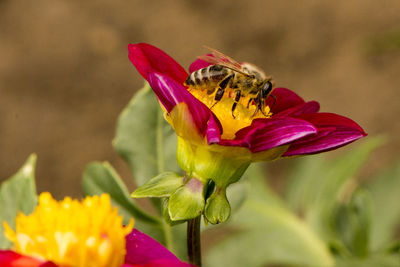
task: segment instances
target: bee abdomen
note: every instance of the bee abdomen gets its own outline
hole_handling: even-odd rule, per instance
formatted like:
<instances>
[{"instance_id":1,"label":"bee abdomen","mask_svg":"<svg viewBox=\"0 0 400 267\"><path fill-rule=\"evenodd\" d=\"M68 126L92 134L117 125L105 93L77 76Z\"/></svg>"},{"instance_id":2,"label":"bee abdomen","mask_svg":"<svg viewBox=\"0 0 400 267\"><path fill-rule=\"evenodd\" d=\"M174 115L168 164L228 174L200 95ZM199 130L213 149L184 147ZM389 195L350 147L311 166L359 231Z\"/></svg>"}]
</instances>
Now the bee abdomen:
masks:
<instances>
[{"instance_id":1,"label":"bee abdomen","mask_svg":"<svg viewBox=\"0 0 400 267\"><path fill-rule=\"evenodd\" d=\"M228 73L227 69L220 65L211 65L209 66L195 71L188 76L185 82L186 85L189 86L195 87L197 89L201 89L205 87L210 87L215 86L222 80L226 77ZM212 93L211 89L213 90L214 88L209 88L211 93Z\"/></svg>"}]
</instances>

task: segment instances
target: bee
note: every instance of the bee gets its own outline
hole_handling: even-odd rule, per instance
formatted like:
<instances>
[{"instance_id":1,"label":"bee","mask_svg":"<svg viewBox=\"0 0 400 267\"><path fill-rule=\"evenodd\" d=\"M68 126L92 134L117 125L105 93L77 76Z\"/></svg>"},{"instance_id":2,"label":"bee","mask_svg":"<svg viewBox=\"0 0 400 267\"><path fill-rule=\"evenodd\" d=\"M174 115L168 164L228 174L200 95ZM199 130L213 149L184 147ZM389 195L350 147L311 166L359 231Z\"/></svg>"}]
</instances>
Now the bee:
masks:
<instances>
[{"instance_id":1,"label":"bee","mask_svg":"<svg viewBox=\"0 0 400 267\"><path fill-rule=\"evenodd\" d=\"M275 96L271 94L274 84L271 76L266 76L262 70L251 64L247 63L239 63L233 59L214 49L207 47L213 54L198 57L200 59L212 64L214 64L193 72L186 78L185 85L191 88L199 90L207 90L207 94L212 95L215 91L214 102L211 108L219 102L227 91L233 92L234 98L234 102L231 109L233 118L235 118L234 112L241 97L248 97L247 109L252 102L256 107L253 117L260 111L264 116L268 117L264 110L266 101L269 96L273 97L274 101L271 107L275 104L276 100Z\"/></svg>"}]
</instances>

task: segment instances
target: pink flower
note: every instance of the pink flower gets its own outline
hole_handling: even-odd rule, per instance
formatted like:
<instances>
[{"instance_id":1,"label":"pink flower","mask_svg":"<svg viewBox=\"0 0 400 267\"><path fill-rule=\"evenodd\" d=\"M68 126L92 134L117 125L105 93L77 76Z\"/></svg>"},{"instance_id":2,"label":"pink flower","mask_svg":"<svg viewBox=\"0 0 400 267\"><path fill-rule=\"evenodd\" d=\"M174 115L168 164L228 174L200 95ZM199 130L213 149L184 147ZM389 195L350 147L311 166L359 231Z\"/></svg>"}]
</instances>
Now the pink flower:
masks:
<instances>
[{"instance_id":1,"label":"pink flower","mask_svg":"<svg viewBox=\"0 0 400 267\"><path fill-rule=\"evenodd\" d=\"M208 144L218 144L223 146L240 147L248 148L251 152L256 153L270 149L278 146L289 145L288 150L281 156L289 156L319 153L337 148L350 143L366 135L362 128L356 123L350 119L333 113L319 113L319 103L315 101L306 102L294 92L284 88L276 88L272 91L277 100L271 111L273 117L253 120L252 124L236 132L235 139L225 139L221 137L223 130L220 122L211 109L190 94L183 84L188 74L175 60L159 49L147 43L129 44L129 58L143 77L147 80L165 109L169 113L180 103L187 103L188 109L185 118L195 125L199 135L206 137ZM189 68L190 72L206 67L211 64L201 60L196 60ZM269 97L267 105L274 100ZM190 127L189 121L185 126Z\"/></svg>"},{"instance_id":2,"label":"pink flower","mask_svg":"<svg viewBox=\"0 0 400 267\"><path fill-rule=\"evenodd\" d=\"M226 220L230 213L230 207L224 191L228 185L238 181L251 162L274 160L281 157L314 154L332 150L348 144L366 135L362 128L351 119L332 113L319 113L319 103L315 101L305 101L295 93L285 88L274 88L272 92L277 101L272 105L274 100L271 96L265 100L266 109L265 114L250 112L250 108L255 109L255 102L249 107L239 103L236 107L237 116L233 116L231 109L234 97L224 97L216 104L213 96L208 88L194 88L183 85L189 74L172 58L161 50L148 43L129 44L129 59L152 88L160 103L166 119L174 129L178 136L177 161L187 175L186 183L169 195L169 214L172 220L184 220L193 218L203 213L209 222L218 223ZM206 67L212 64L198 58L189 67L190 73ZM215 185L209 197L205 199L206 186L211 180ZM182 202L186 204L185 208L182 207ZM236 90L231 88L231 94Z\"/></svg>"}]
</instances>

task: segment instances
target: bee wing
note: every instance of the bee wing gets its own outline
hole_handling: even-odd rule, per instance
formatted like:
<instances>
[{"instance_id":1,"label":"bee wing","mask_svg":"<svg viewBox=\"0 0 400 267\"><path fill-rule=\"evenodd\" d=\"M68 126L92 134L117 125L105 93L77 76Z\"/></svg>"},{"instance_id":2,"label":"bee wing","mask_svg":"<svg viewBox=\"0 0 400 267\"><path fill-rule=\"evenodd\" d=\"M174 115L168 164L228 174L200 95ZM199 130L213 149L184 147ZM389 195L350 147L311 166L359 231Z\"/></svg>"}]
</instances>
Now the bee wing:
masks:
<instances>
[{"instance_id":1,"label":"bee wing","mask_svg":"<svg viewBox=\"0 0 400 267\"><path fill-rule=\"evenodd\" d=\"M212 51L213 56L208 55L200 56L198 58L205 61L213 64L217 64L223 66L232 70L240 73L246 76L251 76L251 75L243 71L242 68L241 64L237 62L228 56L227 56L220 52L212 48L204 46L208 49Z\"/></svg>"},{"instance_id":2,"label":"bee wing","mask_svg":"<svg viewBox=\"0 0 400 267\"><path fill-rule=\"evenodd\" d=\"M232 65L224 63L218 63L218 64L223 66L236 72L240 73L245 76L250 77L254 77L251 74L247 73L242 70L232 66Z\"/></svg>"},{"instance_id":3,"label":"bee wing","mask_svg":"<svg viewBox=\"0 0 400 267\"><path fill-rule=\"evenodd\" d=\"M212 64L222 64L226 63L226 62L217 57L209 55L205 55L201 56L198 56L198 59L200 59Z\"/></svg>"},{"instance_id":4,"label":"bee wing","mask_svg":"<svg viewBox=\"0 0 400 267\"><path fill-rule=\"evenodd\" d=\"M232 58L213 48L207 46L203 46L207 49L211 51L214 56L215 57L221 60L221 61L232 65L232 67L237 67L235 68L241 69L241 64L236 61Z\"/></svg>"}]
</instances>

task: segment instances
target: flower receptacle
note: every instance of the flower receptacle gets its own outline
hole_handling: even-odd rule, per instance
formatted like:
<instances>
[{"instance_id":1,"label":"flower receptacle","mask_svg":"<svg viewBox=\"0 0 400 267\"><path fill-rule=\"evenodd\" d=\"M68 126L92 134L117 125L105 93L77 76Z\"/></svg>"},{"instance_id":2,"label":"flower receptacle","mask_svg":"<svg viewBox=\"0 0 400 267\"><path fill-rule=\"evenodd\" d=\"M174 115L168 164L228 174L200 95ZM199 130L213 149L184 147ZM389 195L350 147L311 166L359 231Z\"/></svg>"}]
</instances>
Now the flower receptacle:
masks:
<instances>
[{"instance_id":1,"label":"flower receptacle","mask_svg":"<svg viewBox=\"0 0 400 267\"><path fill-rule=\"evenodd\" d=\"M191 176L193 176L205 182L210 179L214 181L217 186L226 187L230 184L238 181L251 163L251 153L239 148L240 152L236 153L231 148L218 145L203 145L191 142L182 138L178 137L177 158L178 163L184 171L185 171Z\"/></svg>"}]
</instances>

